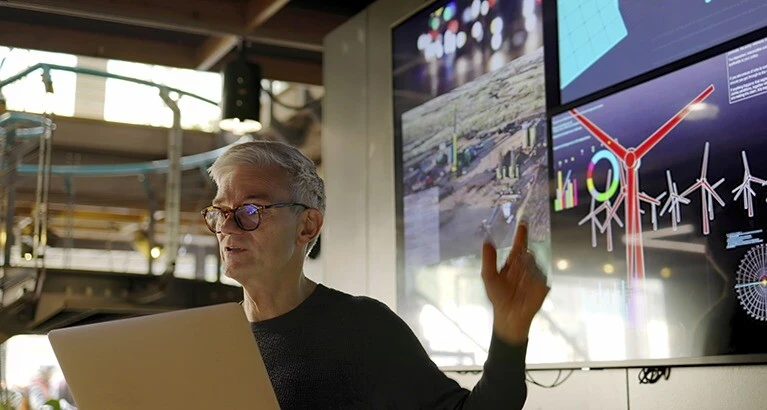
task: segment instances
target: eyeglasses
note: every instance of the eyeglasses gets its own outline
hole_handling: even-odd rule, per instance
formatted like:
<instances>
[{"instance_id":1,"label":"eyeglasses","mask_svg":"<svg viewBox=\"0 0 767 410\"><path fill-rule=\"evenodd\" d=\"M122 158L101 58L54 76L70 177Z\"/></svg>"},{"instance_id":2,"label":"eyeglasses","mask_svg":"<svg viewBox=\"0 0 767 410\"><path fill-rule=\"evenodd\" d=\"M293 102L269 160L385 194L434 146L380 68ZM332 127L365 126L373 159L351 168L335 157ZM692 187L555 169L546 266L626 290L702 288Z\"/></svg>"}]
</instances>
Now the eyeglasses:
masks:
<instances>
[{"instance_id":1,"label":"eyeglasses","mask_svg":"<svg viewBox=\"0 0 767 410\"><path fill-rule=\"evenodd\" d=\"M261 220L261 212L267 209L300 206L308 209L308 206L298 203L278 203L267 205L244 204L233 209L227 211L215 206L209 206L202 210L201 213L209 230L214 233L220 233L223 225L231 213L234 217L234 221L239 228L245 231L251 231L255 230L260 226Z\"/></svg>"}]
</instances>

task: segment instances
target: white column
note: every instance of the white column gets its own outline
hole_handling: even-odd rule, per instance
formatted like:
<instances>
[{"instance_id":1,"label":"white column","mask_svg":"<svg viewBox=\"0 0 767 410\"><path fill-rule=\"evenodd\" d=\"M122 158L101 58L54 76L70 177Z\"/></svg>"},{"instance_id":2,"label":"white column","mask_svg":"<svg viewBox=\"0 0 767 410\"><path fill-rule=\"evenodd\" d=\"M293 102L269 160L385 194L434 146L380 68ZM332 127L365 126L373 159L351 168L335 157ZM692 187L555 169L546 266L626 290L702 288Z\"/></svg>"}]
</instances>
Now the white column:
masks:
<instances>
[{"instance_id":1,"label":"white column","mask_svg":"<svg viewBox=\"0 0 767 410\"><path fill-rule=\"evenodd\" d=\"M76 82L75 107L74 117L97 119L104 119L104 109L106 85L106 78L98 76L78 74ZM102 71L106 71L107 67L107 60L102 58L96 58L79 56L77 66Z\"/></svg>"}]
</instances>

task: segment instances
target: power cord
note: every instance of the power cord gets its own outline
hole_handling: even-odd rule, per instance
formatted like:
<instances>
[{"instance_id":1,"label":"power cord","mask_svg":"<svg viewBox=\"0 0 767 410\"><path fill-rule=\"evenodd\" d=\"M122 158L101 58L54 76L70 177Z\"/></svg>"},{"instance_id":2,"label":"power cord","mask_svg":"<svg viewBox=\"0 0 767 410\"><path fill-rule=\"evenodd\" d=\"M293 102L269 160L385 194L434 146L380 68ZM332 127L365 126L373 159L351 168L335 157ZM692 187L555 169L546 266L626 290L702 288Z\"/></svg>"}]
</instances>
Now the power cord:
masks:
<instances>
[{"instance_id":1,"label":"power cord","mask_svg":"<svg viewBox=\"0 0 767 410\"><path fill-rule=\"evenodd\" d=\"M266 94L267 94L274 103L286 109L295 111L299 111L319 102L320 100L316 99L309 101L302 106L294 105L290 105L285 103L280 100L268 89L260 86L260 81L259 83L259 88ZM248 47L249 49L252 44L241 37L237 43L237 52L240 56L240 58L247 59Z\"/></svg>"},{"instance_id":2,"label":"power cord","mask_svg":"<svg viewBox=\"0 0 767 410\"><path fill-rule=\"evenodd\" d=\"M302 106L295 105L291 105L284 103L277 98L271 91L267 89L262 87L262 91L269 96L272 101L276 104L280 106L289 110L298 111L302 110L307 108L313 104L315 104L320 101L316 99L315 100L311 100L306 103Z\"/></svg>"},{"instance_id":3,"label":"power cord","mask_svg":"<svg viewBox=\"0 0 767 410\"><path fill-rule=\"evenodd\" d=\"M529 371L526 371L526 381L543 388L553 388L557 387L561 385L574 373L575 369L570 369L566 376L560 380L564 371L560 369L555 380L552 384L548 385L543 385L545 384L540 383L533 378Z\"/></svg>"},{"instance_id":4,"label":"power cord","mask_svg":"<svg viewBox=\"0 0 767 410\"><path fill-rule=\"evenodd\" d=\"M662 378L667 380L670 376L671 368L669 367L646 367L639 372L638 377L640 384L654 384Z\"/></svg>"}]
</instances>

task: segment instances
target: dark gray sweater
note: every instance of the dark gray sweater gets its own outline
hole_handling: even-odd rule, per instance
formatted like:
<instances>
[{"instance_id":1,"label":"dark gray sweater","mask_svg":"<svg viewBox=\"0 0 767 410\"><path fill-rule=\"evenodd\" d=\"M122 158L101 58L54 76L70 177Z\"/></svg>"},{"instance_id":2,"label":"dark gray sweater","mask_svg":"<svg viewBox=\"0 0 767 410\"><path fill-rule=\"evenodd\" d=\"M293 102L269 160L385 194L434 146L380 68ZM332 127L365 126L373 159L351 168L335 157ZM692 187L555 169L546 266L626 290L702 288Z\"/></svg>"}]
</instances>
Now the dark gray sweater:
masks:
<instances>
[{"instance_id":1,"label":"dark gray sweater","mask_svg":"<svg viewBox=\"0 0 767 410\"><path fill-rule=\"evenodd\" d=\"M294 310L276 318L251 324L277 397L281 409L522 409L527 393L524 375L526 346L511 346L493 336L482 378L470 393L442 373L431 360L409 327L383 303L367 297L355 297L319 284L312 294Z\"/></svg>"}]
</instances>

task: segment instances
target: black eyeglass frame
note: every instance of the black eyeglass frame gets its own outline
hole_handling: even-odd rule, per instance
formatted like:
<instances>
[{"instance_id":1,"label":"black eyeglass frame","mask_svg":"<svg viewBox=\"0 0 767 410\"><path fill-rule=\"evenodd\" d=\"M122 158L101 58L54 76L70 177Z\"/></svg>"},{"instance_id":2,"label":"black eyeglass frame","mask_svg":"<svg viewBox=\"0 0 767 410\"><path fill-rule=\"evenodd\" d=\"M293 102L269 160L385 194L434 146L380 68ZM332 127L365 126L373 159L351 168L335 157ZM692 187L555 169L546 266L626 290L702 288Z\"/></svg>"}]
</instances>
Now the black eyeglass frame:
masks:
<instances>
[{"instance_id":1,"label":"black eyeglass frame","mask_svg":"<svg viewBox=\"0 0 767 410\"><path fill-rule=\"evenodd\" d=\"M219 207L212 205L200 210L206 226L212 233L217 234L222 232L216 230L208 224L207 215L210 211L215 210L222 213L224 218L222 224L228 219L230 214L233 215L234 222L242 231L253 231L259 228L262 220L261 217L260 212L268 209L300 206L306 209L310 209L312 207L299 203L279 203L264 205L250 203L246 203L229 210L225 210ZM258 221L253 229L249 229L245 228L237 216L236 211L246 206L254 207L258 216Z\"/></svg>"}]
</instances>

